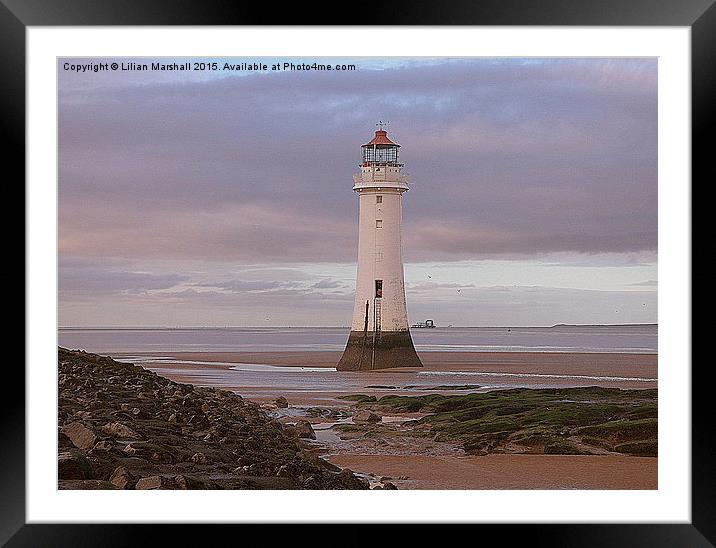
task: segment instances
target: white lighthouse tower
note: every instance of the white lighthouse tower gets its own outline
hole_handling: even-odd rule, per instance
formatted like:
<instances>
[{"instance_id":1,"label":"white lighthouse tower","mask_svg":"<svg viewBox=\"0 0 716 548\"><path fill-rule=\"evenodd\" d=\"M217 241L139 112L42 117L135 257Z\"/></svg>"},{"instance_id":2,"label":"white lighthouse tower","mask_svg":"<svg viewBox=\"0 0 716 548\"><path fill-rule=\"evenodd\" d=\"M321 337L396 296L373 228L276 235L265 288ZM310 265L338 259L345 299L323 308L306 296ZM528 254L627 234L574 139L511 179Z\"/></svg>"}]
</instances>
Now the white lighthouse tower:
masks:
<instances>
[{"instance_id":1,"label":"white lighthouse tower","mask_svg":"<svg viewBox=\"0 0 716 548\"><path fill-rule=\"evenodd\" d=\"M353 190L359 195L359 237L357 274L354 313L349 338L343 355L337 366L337 370L369 370L399 367L422 367L411 338L407 316L402 256L401 223L402 194L408 190L407 176L400 172L404 164L399 163L399 145L390 140L381 122L372 140L361 147L362 152L361 171L355 175Z\"/></svg>"}]
</instances>

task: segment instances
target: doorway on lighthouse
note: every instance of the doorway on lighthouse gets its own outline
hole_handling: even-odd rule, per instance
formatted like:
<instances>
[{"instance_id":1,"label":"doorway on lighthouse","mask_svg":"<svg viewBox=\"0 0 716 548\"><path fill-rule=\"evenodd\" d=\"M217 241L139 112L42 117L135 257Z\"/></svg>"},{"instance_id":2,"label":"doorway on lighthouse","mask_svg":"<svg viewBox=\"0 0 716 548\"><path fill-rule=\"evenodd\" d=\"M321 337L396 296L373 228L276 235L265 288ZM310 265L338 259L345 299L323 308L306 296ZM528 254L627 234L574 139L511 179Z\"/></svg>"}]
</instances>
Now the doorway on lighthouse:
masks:
<instances>
[{"instance_id":1,"label":"doorway on lighthouse","mask_svg":"<svg viewBox=\"0 0 716 548\"><path fill-rule=\"evenodd\" d=\"M373 342L374 348L377 341L379 341L381 336L382 310L383 284L383 280L375 280L374 314L374 338Z\"/></svg>"}]
</instances>

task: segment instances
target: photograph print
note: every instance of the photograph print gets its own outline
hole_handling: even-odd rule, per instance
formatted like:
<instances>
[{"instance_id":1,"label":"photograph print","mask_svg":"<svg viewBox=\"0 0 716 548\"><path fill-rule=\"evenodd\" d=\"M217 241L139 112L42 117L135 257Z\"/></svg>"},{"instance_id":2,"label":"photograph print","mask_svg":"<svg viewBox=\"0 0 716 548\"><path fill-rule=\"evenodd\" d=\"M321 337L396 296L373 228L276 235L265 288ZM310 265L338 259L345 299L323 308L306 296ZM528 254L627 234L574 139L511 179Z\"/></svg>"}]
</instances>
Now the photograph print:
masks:
<instances>
[{"instance_id":1,"label":"photograph print","mask_svg":"<svg viewBox=\"0 0 716 548\"><path fill-rule=\"evenodd\" d=\"M192 489L387 490L657 490L657 343L657 58L380 57L257 58L59 58L58 63L58 488L116 490Z\"/></svg>"}]
</instances>

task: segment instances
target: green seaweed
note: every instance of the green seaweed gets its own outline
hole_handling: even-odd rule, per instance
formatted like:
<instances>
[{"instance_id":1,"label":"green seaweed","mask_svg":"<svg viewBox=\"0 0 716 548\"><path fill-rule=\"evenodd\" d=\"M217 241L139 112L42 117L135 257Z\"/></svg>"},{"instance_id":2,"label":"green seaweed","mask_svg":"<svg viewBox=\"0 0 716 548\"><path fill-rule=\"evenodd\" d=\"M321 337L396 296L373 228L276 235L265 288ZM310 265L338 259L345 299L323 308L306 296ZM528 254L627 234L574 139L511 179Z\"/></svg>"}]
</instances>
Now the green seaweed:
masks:
<instances>
[{"instance_id":1,"label":"green seaweed","mask_svg":"<svg viewBox=\"0 0 716 548\"><path fill-rule=\"evenodd\" d=\"M373 402L377 401L376 397L363 394L350 394L352 395L338 396L337 399L348 401L363 402Z\"/></svg>"},{"instance_id":2,"label":"green seaweed","mask_svg":"<svg viewBox=\"0 0 716 548\"><path fill-rule=\"evenodd\" d=\"M527 452L541 451L550 454L573 454L613 452L635 455L655 456L657 451L657 390L622 390L614 388L581 387L572 388L528 389L524 388L455 395L428 394L419 396L402 396L390 395L382 397L371 406L391 410L429 413L412 424L412 434L431 436L437 440L461 442L467 453L482 453L514 451L517 446Z\"/></svg>"}]
</instances>

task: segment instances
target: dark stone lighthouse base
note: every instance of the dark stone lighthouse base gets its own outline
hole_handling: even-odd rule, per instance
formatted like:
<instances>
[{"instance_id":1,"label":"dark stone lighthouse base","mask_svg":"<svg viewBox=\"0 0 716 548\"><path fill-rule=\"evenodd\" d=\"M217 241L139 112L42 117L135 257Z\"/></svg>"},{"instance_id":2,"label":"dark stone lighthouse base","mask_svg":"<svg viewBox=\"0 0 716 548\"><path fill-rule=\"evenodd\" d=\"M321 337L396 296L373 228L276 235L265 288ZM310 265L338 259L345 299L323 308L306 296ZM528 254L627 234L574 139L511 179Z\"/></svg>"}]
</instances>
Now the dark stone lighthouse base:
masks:
<instances>
[{"instance_id":1,"label":"dark stone lighthouse base","mask_svg":"<svg viewBox=\"0 0 716 548\"><path fill-rule=\"evenodd\" d=\"M415 350L409 330L404 331L382 332L374 336L373 332L351 331L345 350L337 366L338 371L353 371L372 370L402 367L419 367L423 366Z\"/></svg>"}]
</instances>

